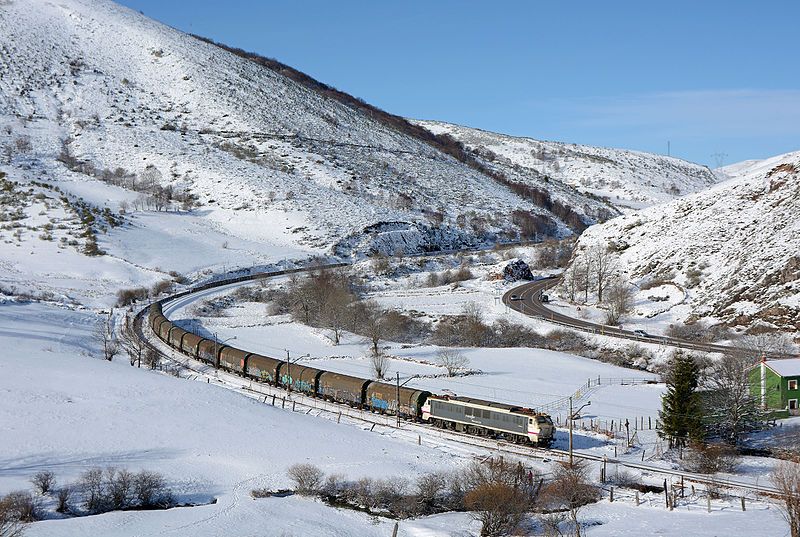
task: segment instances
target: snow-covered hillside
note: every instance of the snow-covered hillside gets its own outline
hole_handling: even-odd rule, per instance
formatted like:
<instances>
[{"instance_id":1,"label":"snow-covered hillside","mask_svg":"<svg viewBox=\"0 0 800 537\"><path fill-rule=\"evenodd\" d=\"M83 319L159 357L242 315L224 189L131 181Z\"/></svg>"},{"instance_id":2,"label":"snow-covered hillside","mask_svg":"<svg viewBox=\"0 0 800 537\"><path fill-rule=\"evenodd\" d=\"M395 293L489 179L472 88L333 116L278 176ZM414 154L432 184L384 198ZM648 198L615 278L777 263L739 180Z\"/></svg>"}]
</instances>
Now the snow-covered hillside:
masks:
<instances>
[{"instance_id":1,"label":"snow-covered hillside","mask_svg":"<svg viewBox=\"0 0 800 537\"><path fill-rule=\"evenodd\" d=\"M562 184L593 196L608 200L611 205L624 212L666 202L675 198L703 190L716 183L719 179L706 167L671 157L634 151L537 140L511 136L435 121L416 121L436 134L448 134L474 151L484 159L509 173L538 178L549 177L550 189Z\"/></svg>"},{"instance_id":2,"label":"snow-covered hillside","mask_svg":"<svg viewBox=\"0 0 800 537\"><path fill-rule=\"evenodd\" d=\"M674 282L687 287L691 316L711 316L731 324L748 327L758 323L790 330L800 330L800 205L800 151L760 161L731 166L722 170L735 177L706 191L593 227L580 237L576 257L585 256L587 246L598 243L611 245L628 276L639 283L654 279Z\"/></svg>"},{"instance_id":3,"label":"snow-covered hillside","mask_svg":"<svg viewBox=\"0 0 800 537\"><path fill-rule=\"evenodd\" d=\"M298 255L449 248L516 238L521 224L511 214L538 215L548 234L569 235L569 226L591 224L609 213L606 205L563 185L552 190L552 201L525 198L482 169L460 161L420 139L245 58L165 26L107 0L15 1L0 3L0 169L24 192L34 180L59 189L47 195L54 207L62 195L71 204L88 203L95 212L127 213L120 226L92 225L99 248L115 260L68 264L81 269L55 275L92 281L147 282L164 272L262 264L276 260L276 249ZM29 289L28 282L52 280L53 271L43 271L44 257L38 257L40 226L61 217L28 204L3 230L4 240L19 227L23 236L4 243L1 259L10 275L3 283ZM126 266L127 275L106 268L108 264ZM85 284L61 286L62 292Z\"/></svg>"}]
</instances>

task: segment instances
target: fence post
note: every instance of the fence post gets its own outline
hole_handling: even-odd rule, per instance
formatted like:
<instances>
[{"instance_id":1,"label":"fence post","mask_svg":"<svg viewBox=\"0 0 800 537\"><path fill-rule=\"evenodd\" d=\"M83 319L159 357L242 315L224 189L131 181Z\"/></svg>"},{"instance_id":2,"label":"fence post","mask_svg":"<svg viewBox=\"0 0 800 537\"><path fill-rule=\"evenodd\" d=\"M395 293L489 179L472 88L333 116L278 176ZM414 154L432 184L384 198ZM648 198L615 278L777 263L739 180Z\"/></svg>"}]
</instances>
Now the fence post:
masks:
<instances>
[{"instance_id":1,"label":"fence post","mask_svg":"<svg viewBox=\"0 0 800 537\"><path fill-rule=\"evenodd\" d=\"M610 487L610 503L613 503L614 501L614 486Z\"/></svg>"},{"instance_id":2,"label":"fence post","mask_svg":"<svg viewBox=\"0 0 800 537\"><path fill-rule=\"evenodd\" d=\"M746 511L745 500L744 496L741 496L741 508L743 512Z\"/></svg>"}]
</instances>

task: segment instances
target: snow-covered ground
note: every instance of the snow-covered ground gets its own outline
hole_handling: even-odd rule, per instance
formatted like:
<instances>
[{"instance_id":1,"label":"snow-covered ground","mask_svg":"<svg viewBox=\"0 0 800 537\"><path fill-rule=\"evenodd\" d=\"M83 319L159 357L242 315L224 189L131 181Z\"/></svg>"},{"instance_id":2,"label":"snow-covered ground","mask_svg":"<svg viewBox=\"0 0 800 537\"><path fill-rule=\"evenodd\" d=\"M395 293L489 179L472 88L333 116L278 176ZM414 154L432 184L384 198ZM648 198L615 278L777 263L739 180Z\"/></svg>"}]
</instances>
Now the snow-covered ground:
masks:
<instances>
[{"instance_id":1,"label":"snow-covered ground","mask_svg":"<svg viewBox=\"0 0 800 537\"><path fill-rule=\"evenodd\" d=\"M94 345L87 342L95 320L92 314L42 305L4 304L0 306L0 346L11 350L0 357L0 391L4 397L0 415L0 494L19 489L30 489L29 477L41 470L54 470L61 485L73 482L89 467L109 465L136 471L146 469L162 472L180 502L206 502L216 497L216 504L165 511L111 513L98 516L48 520L31 525L25 535L180 535L263 534L265 521L269 521L269 535L389 535L389 521L374 521L366 515L328 508L316 502L300 498L252 500L249 491L260 486L274 489L290 486L285 470L292 464L310 462L330 473L342 473L349 478L403 476L410 478L426 471L459 467L465 460L455 454L394 439L355 426L280 410L216 386L130 367L123 357L110 363L97 358Z\"/></svg>"},{"instance_id":2,"label":"snow-covered ground","mask_svg":"<svg viewBox=\"0 0 800 537\"><path fill-rule=\"evenodd\" d=\"M35 304L6 303L0 306L0 345L15 350L0 357L0 392L5 394L0 416L3 446L0 458L0 494L30 487L28 479L39 470L54 470L61 485L73 482L89 467L110 465L135 471L146 469L163 473L179 501L204 504L215 498L217 503L162 511L118 512L89 517L63 518L50 512L50 519L29 525L26 536L110 535L176 535L263 534L268 520L267 535L390 536L394 522L344 510L333 509L313 500L297 497L254 500L248 494L254 487L280 488L289 485L286 468L297 462L311 462L329 473L342 473L349 478L402 476L409 479L428 471L454 469L487 452L482 449L443 443L417 445L415 439L343 419L342 423L262 403L228 388L132 367L122 358L109 363L98 358L96 346L87 339L96 319L85 311ZM703 496L688 500L673 512L665 511L661 494L642 494L642 506L635 507L632 494L618 489L614 505L605 500L586 509L582 517L589 535L634 535L646 530L679 536L698 524L696 535L714 535L726 527L769 529L769 535L779 535L784 526L776 509L769 504L748 499L748 512L740 513L735 499L715 501L709 515ZM400 536L475 536L480 528L467 514L447 514L400 522ZM654 385L600 390L592 394L592 411L641 398L651 400L639 390L659 390ZM557 375L581 374L566 365L579 366L583 360L553 353L563 363L551 369L550 386L558 390ZM575 448L600 453L605 449L599 437L578 431ZM763 463L757 462L747 473L765 473ZM594 373L603 364L585 363ZM547 463L539 463L537 470L547 473Z\"/></svg>"}]
</instances>

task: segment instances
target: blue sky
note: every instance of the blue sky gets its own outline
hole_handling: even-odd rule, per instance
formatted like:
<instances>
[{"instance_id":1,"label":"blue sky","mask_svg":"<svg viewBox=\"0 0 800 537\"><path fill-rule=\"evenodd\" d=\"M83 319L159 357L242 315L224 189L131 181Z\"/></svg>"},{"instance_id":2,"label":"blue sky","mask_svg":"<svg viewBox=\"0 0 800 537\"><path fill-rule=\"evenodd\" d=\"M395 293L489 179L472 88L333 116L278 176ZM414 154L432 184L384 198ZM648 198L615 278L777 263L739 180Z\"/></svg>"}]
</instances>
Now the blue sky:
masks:
<instances>
[{"instance_id":1,"label":"blue sky","mask_svg":"<svg viewBox=\"0 0 800 537\"><path fill-rule=\"evenodd\" d=\"M709 165L770 156L800 148L800 44L793 25L800 19L800 1L670 1L565 2L380 1L125 0L121 3L172 26L277 59L393 113L416 118L442 120L514 135L666 153L669 140L672 155Z\"/></svg>"}]
</instances>

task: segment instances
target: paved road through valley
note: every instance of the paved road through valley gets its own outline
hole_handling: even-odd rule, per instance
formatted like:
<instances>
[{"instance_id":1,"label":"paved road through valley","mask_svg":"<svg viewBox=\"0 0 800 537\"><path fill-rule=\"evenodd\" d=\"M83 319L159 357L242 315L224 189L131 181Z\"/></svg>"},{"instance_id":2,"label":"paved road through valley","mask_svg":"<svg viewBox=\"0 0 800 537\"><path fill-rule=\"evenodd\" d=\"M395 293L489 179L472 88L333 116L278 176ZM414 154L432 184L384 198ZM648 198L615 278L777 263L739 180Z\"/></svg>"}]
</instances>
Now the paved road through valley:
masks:
<instances>
[{"instance_id":1,"label":"paved road through valley","mask_svg":"<svg viewBox=\"0 0 800 537\"><path fill-rule=\"evenodd\" d=\"M506 292L502 299L508 307L521 313L557 324L586 332L644 342L707 352L727 353L738 352L754 352L751 350L714 344L697 342L657 335L643 336L632 331L623 329L618 326L604 325L570 317L546 306L541 295L560 282L558 277L551 277L523 284ZM768 358L789 357L800 357L796 355L792 356L777 356L772 353L766 353ZM752 361L756 361L760 357L754 356Z\"/></svg>"}]
</instances>

